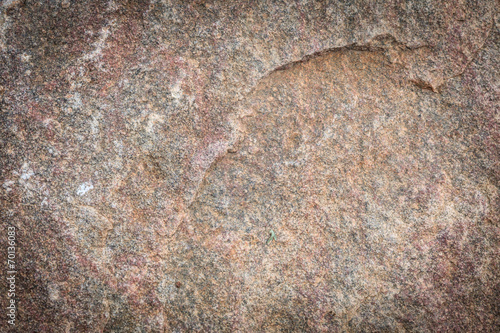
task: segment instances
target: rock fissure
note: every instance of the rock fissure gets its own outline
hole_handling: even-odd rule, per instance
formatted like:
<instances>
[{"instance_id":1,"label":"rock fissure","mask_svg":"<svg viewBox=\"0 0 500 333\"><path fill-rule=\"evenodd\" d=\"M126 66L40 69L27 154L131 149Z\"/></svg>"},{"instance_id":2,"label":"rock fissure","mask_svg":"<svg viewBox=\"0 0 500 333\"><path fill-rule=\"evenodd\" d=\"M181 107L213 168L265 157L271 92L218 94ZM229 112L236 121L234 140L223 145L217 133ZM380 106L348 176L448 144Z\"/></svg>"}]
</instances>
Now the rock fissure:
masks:
<instances>
[{"instance_id":1,"label":"rock fissure","mask_svg":"<svg viewBox=\"0 0 500 333\"><path fill-rule=\"evenodd\" d=\"M408 50L415 50L426 47L426 45L420 45L416 47L410 47L405 44L400 42L393 36L389 34L382 34L374 37L370 42L363 44L354 43L342 46L321 50L305 56L300 59L283 64L267 72L266 74L259 78L242 100L244 101L249 96L253 94L254 90L259 84L259 82L263 81L277 72L290 70L294 67L320 57L336 52L340 52L344 50L351 50L367 52L380 52L394 46L403 47ZM232 130L231 137L233 138L229 144L228 149L221 155L217 156L203 174L202 178L195 190L193 195L188 204L187 209L191 207L204 183L208 173L213 169L215 164L223 159L243 138L240 138L240 135L244 130L239 122L242 117L252 117L244 112L240 113L236 112L234 119L238 122L236 125L232 123ZM418 86L424 89L436 90L430 84L421 80L413 81ZM377 44L382 41L394 45L381 46ZM236 103L241 105L241 100ZM235 110L240 109L236 105Z\"/></svg>"}]
</instances>

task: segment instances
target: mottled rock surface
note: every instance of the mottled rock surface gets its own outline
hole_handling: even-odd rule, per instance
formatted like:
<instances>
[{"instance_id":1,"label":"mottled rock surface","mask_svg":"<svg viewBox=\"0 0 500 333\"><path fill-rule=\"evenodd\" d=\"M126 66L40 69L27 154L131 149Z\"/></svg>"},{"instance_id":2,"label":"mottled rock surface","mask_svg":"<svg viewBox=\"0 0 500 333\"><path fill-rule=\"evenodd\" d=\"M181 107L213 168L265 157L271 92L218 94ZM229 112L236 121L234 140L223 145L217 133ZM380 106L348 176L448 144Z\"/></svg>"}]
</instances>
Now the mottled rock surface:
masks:
<instances>
[{"instance_id":1,"label":"mottled rock surface","mask_svg":"<svg viewBox=\"0 0 500 333\"><path fill-rule=\"evenodd\" d=\"M500 329L500 114L500 22L497 1L167 1L66 1L7 0L0 3L0 188L2 229L0 259L7 261L7 225L17 226L17 288L18 314L15 328L2 317L1 332L405 332L494 332ZM2 284L0 306L7 308L6 284ZM265 244L272 229L278 238Z\"/></svg>"}]
</instances>

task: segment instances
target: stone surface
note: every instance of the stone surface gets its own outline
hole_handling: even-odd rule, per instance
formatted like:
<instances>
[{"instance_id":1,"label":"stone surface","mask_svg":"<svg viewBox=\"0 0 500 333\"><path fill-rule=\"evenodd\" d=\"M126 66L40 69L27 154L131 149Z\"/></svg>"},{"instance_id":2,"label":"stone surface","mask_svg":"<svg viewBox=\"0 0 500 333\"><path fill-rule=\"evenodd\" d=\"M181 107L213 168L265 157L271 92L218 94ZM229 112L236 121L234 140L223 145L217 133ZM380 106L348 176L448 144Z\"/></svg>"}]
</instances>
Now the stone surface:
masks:
<instances>
[{"instance_id":1,"label":"stone surface","mask_svg":"<svg viewBox=\"0 0 500 333\"><path fill-rule=\"evenodd\" d=\"M10 0L0 3L1 225L18 227L17 323L14 328L2 319L1 330L19 332L264 332L497 331L500 326L500 238L499 19L497 1L154 1L50 1ZM0 240L2 262L7 261L7 232ZM6 285L1 284L1 307L7 307ZM266 245L271 229L278 238Z\"/></svg>"}]
</instances>

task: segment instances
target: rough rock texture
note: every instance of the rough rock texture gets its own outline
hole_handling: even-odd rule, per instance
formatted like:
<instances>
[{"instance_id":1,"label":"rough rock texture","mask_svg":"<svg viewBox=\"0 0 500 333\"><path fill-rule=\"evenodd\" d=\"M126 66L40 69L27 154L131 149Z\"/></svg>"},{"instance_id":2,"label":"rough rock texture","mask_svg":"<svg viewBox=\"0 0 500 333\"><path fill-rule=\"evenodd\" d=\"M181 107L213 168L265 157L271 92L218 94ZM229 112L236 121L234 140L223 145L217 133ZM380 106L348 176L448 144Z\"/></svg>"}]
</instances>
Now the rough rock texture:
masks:
<instances>
[{"instance_id":1,"label":"rough rock texture","mask_svg":"<svg viewBox=\"0 0 500 333\"><path fill-rule=\"evenodd\" d=\"M7 0L0 3L0 186L2 225L18 227L18 319L14 329L2 318L0 331L27 332L371 332L392 331L493 332L500 329L500 114L500 23L497 1L167 1L61 1ZM6 231L0 241L2 263L7 259ZM0 306L7 307L6 285L2 284ZM278 238L265 245L272 229Z\"/></svg>"}]
</instances>

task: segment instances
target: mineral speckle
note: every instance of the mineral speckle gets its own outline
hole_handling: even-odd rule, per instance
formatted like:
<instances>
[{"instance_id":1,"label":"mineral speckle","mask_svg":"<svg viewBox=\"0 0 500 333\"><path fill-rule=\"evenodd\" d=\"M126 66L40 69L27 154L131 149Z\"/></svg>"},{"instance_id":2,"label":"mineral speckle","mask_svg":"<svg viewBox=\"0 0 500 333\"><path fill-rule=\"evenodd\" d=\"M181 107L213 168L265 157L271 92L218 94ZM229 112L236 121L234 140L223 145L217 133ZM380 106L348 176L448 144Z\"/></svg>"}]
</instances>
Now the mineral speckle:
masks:
<instances>
[{"instance_id":1,"label":"mineral speckle","mask_svg":"<svg viewBox=\"0 0 500 333\"><path fill-rule=\"evenodd\" d=\"M7 262L7 226L17 227L17 316L15 328L4 317L0 322L1 332L394 332L496 332L500 326L500 235L499 18L497 1L177 1L173 0L49 1L19 0L0 3L0 214L5 233L0 238L0 259ZM7 308L7 285L0 285L0 307ZM266 246L271 229L277 237Z\"/></svg>"}]
</instances>

